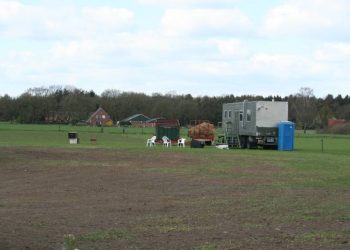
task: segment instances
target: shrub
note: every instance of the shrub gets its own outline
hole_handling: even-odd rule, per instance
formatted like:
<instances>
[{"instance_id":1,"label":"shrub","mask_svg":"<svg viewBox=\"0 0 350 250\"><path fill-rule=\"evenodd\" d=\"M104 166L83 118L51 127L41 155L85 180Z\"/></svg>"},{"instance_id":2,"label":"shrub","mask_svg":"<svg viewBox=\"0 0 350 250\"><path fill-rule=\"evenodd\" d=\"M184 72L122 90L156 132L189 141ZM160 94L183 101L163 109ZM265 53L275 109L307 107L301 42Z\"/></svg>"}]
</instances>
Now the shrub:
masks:
<instances>
[{"instance_id":1,"label":"shrub","mask_svg":"<svg viewBox=\"0 0 350 250\"><path fill-rule=\"evenodd\" d=\"M109 120L105 122L104 126L108 127L112 127L113 125L113 121L111 120Z\"/></svg>"}]
</instances>

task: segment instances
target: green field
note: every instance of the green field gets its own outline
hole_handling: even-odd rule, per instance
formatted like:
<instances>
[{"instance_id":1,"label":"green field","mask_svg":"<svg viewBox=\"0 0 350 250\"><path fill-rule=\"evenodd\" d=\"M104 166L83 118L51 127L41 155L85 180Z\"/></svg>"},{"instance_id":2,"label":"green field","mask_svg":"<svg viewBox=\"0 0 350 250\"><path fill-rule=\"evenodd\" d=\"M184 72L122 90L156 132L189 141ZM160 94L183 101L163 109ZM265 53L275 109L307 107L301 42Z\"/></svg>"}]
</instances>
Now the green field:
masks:
<instances>
[{"instance_id":1,"label":"green field","mask_svg":"<svg viewBox=\"0 0 350 250\"><path fill-rule=\"evenodd\" d=\"M112 127L106 127L102 128L98 127L59 125L36 125L18 124L0 123L0 145L5 146L22 146L67 147L90 147L113 148L117 147L133 149L140 148L144 148L143 141L152 136L155 132L154 128L134 128ZM322 144L321 140L323 140L323 152L329 154L350 154L350 135L333 135L317 134L310 132L306 134L297 131L295 139L295 148L297 153L305 152L322 153ZM67 144L67 132L78 132L80 139L80 145L71 146ZM187 138L187 128L181 128L181 136ZM96 137L98 142L97 145L91 145L90 140L91 137Z\"/></svg>"},{"instance_id":2,"label":"green field","mask_svg":"<svg viewBox=\"0 0 350 250\"><path fill-rule=\"evenodd\" d=\"M154 133L154 129L110 128L81 127L50 125L28 125L0 123L0 155L1 187L13 185L7 192L0 192L0 216L8 213L7 207L17 208L16 217L21 214L19 202L7 197L17 182L10 179L26 165L29 170L47 174L66 168L83 172L93 170L96 176L108 170L115 169L132 172L136 182L145 183L140 190L135 191L125 189L125 193L131 192L128 197L145 192L142 196L147 198L130 198L131 207L139 210L140 203L155 202L161 199L161 203L144 213L140 212L128 218L127 222L116 228L106 223L88 227L83 223L51 232L54 236L53 242L62 242L64 234L73 233L77 238L78 249L91 249L129 246L133 249L145 248L156 249L258 249L348 249L350 245L350 136L340 136L297 133L295 139L295 150L291 152L283 152L271 150L251 150L243 149L222 150L208 146L202 149L180 148L165 148L159 145L153 148L145 148L146 139ZM26 229L23 234L41 235L56 224L46 220L33 219L33 228ZM69 131L79 132L81 144L69 146L67 136ZM113 210L117 215L122 209L114 206L103 208L107 212ZM7 241L6 236L1 237L1 232L9 238L11 234L0 228L0 241ZM98 182L97 186L116 185L106 181ZM94 214L88 205L80 208ZM163 192L159 192L159 186L153 186L156 178ZM53 247L49 244L33 245L37 247ZM96 137L97 143L91 144L90 137ZM55 155L55 151L62 152L62 159ZM168 187L174 183L178 188L172 189ZM49 187L39 181L42 188ZM112 188L109 198L115 195ZM182 134L186 137L186 130L182 129ZM64 158L69 154L73 159ZM28 152L41 156L31 156ZM11 169L18 171L12 174ZM137 176L141 172L145 176ZM28 207L34 206L28 202Z\"/></svg>"}]
</instances>

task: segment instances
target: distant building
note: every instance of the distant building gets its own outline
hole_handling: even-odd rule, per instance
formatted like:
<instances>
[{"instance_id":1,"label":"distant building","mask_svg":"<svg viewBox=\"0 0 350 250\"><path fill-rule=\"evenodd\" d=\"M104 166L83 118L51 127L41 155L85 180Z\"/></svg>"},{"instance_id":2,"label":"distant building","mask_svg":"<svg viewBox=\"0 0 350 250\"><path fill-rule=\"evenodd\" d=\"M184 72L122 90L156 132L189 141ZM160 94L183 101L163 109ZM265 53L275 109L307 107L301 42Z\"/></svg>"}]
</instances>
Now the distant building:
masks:
<instances>
[{"instance_id":1,"label":"distant building","mask_svg":"<svg viewBox=\"0 0 350 250\"><path fill-rule=\"evenodd\" d=\"M45 122L48 123L63 124L67 124L70 122L72 114L68 112L62 111L49 111L49 113L45 118Z\"/></svg>"},{"instance_id":2,"label":"distant building","mask_svg":"<svg viewBox=\"0 0 350 250\"><path fill-rule=\"evenodd\" d=\"M136 114L131 116L130 116L122 120L121 122L145 122L151 119L149 117L142 114Z\"/></svg>"},{"instance_id":3,"label":"distant building","mask_svg":"<svg viewBox=\"0 0 350 250\"><path fill-rule=\"evenodd\" d=\"M332 127L336 125L343 124L347 123L346 122L346 120L342 119L330 118L332 119L328 119L328 127Z\"/></svg>"},{"instance_id":4,"label":"distant building","mask_svg":"<svg viewBox=\"0 0 350 250\"><path fill-rule=\"evenodd\" d=\"M118 122L118 124L123 126L124 125L130 126L130 125L134 127L145 127L145 125L151 118L148 117L148 116L141 114L136 114L131 116L130 116Z\"/></svg>"},{"instance_id":5,"label":"distant building","mask_svg":"<svg viewBox=\"0 0 350 250\"><path fill-rule=\"evenodd\" d=\"M144 127L155 127L158 121L166 119L163 117L157 117L159 118L154 118L149 120L144 123Z\"/></svg>"},{"instance_id":6,"label":"distant building","mask_svg":"<svg viewBox=\"0 0 350 250\"><path fill-rule=\"evenodd\" d=\"M156 117L158 118L153 118L146 121L146 123L155 123L159 121L160 120L165 120L165 118L163 117Z\"/></svg>"},{"instance_id":7,"label":"distant building","mask_svg":"<svg viewBox=\"0 0 350 250\"><path fill-rule=\"evenodd\" d=\"M97 125L95 126L110 125L108 126L113 125L113 122L109 115L104 109L100 107L91 115L87 121L87 125L88 124L92 126Z\"/></svg>"}]
</instances>

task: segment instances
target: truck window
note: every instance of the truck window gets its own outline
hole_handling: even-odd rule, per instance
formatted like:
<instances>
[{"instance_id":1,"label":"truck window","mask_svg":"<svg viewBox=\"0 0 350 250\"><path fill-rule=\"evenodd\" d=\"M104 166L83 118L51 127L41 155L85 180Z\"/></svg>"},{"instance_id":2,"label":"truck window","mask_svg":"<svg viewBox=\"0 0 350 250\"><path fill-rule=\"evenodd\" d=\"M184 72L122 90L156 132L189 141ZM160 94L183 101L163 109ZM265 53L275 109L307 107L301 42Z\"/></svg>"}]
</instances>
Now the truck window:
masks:
<instances>
[{"instance_id":1,"label":"truck window","mask_svg":"<svg viewBox=\"0 0 350 250\"><path fill-rule=\"evenodd\" d=\"M246 115L246 121L250 122L251 120L251 111L252 110L248 109Z\"/></svg>"}]
</instances>

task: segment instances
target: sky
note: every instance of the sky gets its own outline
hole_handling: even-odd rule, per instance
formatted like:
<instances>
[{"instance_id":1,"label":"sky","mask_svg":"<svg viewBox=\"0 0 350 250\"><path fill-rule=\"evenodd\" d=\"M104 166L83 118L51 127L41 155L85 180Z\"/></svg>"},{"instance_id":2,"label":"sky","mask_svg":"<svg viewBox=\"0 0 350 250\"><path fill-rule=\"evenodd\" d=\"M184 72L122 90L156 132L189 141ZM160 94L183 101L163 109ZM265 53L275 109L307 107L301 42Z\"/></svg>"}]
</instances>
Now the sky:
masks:
<instances>
[{"instance_id":1,"label":"sky","mask_svg":"<svg viewBox=\"0 0 350 250\"><path fill-rule=\"evenodd\" d=\"M319 97L324 97L328 94L350 95L350 1L346 0L153 0L51 0L0 0L0 95L18 96L30 88L55 85L70 86L89 91L94 90L98 95L108 89L138 92L149 94L156 93L191 94L195 96L218 96L230 94L237 95L276 95L285 96L298 93L301 87L308 87L314 90L314 94Z\"/></svg>"}]
</instances>

